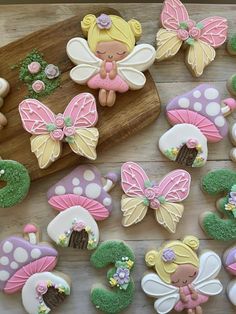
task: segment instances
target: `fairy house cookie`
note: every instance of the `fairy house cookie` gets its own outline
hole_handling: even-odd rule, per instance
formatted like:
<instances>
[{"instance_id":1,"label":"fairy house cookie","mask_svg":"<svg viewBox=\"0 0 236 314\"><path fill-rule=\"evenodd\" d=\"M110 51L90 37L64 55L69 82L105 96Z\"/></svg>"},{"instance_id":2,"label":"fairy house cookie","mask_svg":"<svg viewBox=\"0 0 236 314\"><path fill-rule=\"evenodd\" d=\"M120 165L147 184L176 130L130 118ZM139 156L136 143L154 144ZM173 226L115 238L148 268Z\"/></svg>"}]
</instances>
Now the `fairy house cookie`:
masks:
<instances>
[{"instance_id":1,"label":"fairy house cookie","mask_svg":"<svg viewBox=\"0 0 236 314\"><path fill-rule=\"evenodd\" d=\"M57 251L48 244L46 243L38 243L38 230L33 224L27 224L24 229L24 233L25 239L21 237L13 236L7 238L0 243L0 290L7 294L13 294L22 290L22 302L26 312L30 314L43 314L48 313L55 309L70 293L70 280L65 274L57 272L52 272L57 263L58 255Z\"/></svg>"},{"instance_id":2,"label":"fairy house cookie","mask_svg":"<svg viewBox=\"0 0 236 314\"><path fill-rule=\"evenodd\" d=\"M97 17L91 14L87 14L81 23L82 31L87 40L77 37L70 40L67 45L67 53L69 58L76 66L70 71L70 76L73 81L79 84L86 84L92 89L99 89L99 101L102 106L113 106L116 100L116 93L122 93L126 92L130 89L134 90L141 89L145 84L146 80L145 76L142 72L146 70L151 66L155 59L155 50L150 44L143 44L135 45L137 40L142 36L142 29L141 25L137 20L133 19L127 22L119 16L102 14Z\"/></svg>"},{"instance_id":3,"label":"fairy house cookie","mask_svg":"<svg viewBox=\"0 0 236 314\"><path fill-rule=\"evenodd\" d=\"M147 273L142 279L141 285L144 292L149 296L157 299L154 304L154 308L158 314L163 314L168 313L173 309L178 312L186 311L193 314L203 314L202 305L208 301L209 297L220 294L223 289L221 282L216 278L221 268L221 260L219 256L212 251L206 251L198 256L197 252L199 245L198 239L192 236L187 236L181 241L171 241L166 243L158 250L152 250L146 253L145 259L147 266L154 267L156 273Z\"/></svg>"},{"instance_id":4,"label":"fairy house cookie","mask_svg":"<svg viewBox=\"0 0 236 314\"><path fill-rule=\"evenodd\" d=\"M161 136L159 140L159 149L166 157L185 166L198 167L204 166L207 160L208 152L207 142L215 143L220 141L227 135L228 127L225 117L231 113L236 107L236 102L230 98L223 100L221 98L219 92L214 86L207 84L202 84L189 92L176 97L166 105L166 115L168 120L173 127Z\"/></svg>"},{"instance_id":5,"label":"fairy house cookie","mask_svg":"<svg viewBox=\"0 0 236 314\"><path fill-rule=\"evenodd\" d=\"M216 54L215 49L221 46L226 41L228 28L227 20L223 17L215 16L207 18L197 23L189 17L187 10L181 1L177 0L165 0L161 15L161 21L162 27L158 32L156 36L157 45L156 58L158 62L175 56L182 46L187 47L186 51L186 63L192 74L197 77L202 75L206 66L210 64L215 58Z\"/></svg>"},{"instance_id":6,"label":"fairy house cookie","mask_svg":"<svg viewBox=\"0 0 236 314\"><path fill-rule=\"evenodd\" d=\"M10 87L9 83L4 79L0 77L0 108L2 107L4 103L4 99L7 95L9 93ZM0 115L0 129L1 129L7 124L7 120L5 116L1 112Z\"/></svg>"},{"instance_id":7,"label":"fairy house cookie","mask_svg":"<svg viewBox=\"0 0 236 314\"><path fill-rule=\"evenodd\" d=\"M236 276L236 245L234 245L226 250L223 256L223 263L225 268L231 275ZM234 279L228 284L227 289L227 293L228 297L232 304L236 306L236 279Z\"/></svg>"},{"instance_id":8,"label":"fairy house cookie","mask_svg":"<svg viewBox=\"0 0 236 314\"><path fill-rule=\"evenodd\" d=\"M24 129L32 135L30 139L31 146L31 150L35 155L38 160L39 168L44 169L48 167L61 156L62 149L62 142L68 143L72 151L77 154L92 160L95 160L97 156L96 149L99 137L98 129L94 127L97 123L98 117L95 98L89 93L81 93L74 97L70 102L63 113L54 114L50 109L36 99L27 99L22 101L19 106L19 111Z\"/></svg>"},{"instance_id":9,"label":"fairy house cookie","mask_svg":"<svg viewBox=\"0 0 236 314\"><path fill-rule=\"evenodd\" d=\"M184 211L184 206L180 203L188 196L190 189L191 178L189 173L187 171L178 169L173 171L168 174L158 183L150 180L144 170L137 164L133 162L127 162L121 166L121 182L122 188L125 194L122 198L121 203L121 210L123 213L123 218L122 223L124 227L128 227L143 220L147 212L148 208L150 208L154 211L157 222L161 225L168 231L172 233L175 233L177 225L182 216Z\"/></svg>"},{"instance_id":10,"label":"fairy house cookie","mask_svg":"<svg viewBox=\"0 0 236 314\"><path fill-rule=\"evenodd\" d=\"M223 241L236 240L236 172L232 170L226 169L220 169L218 170L212 171L205 175L202 179L201 187L203 191L213 196L217 196L222 197L216 202L216 207L219 212L219 214L209 211L204 212L200 217L200 222L201 226L207 235L214 239Z\"/></svg>"},{"instance_id":11,"label":"fairy house cookie","mask_svg":"<svg viewBox=\"0 0 236 314\"><path fill-rule=\"evenodd\" d=\"M68 175L51 187L48 192L48 201L51 206L60 212L48 225L47 232L51 239L59 245L65 247L71 247L79 249L86 249L91 250L97 247L99 240L99 229L96 222L108 218L112 209L112 199L108 192L113 188L117 180L117 175L114 173L109 173L103 177L95 166L89 165L81 165L75 169Z\"/></svg>"}]
</instances>

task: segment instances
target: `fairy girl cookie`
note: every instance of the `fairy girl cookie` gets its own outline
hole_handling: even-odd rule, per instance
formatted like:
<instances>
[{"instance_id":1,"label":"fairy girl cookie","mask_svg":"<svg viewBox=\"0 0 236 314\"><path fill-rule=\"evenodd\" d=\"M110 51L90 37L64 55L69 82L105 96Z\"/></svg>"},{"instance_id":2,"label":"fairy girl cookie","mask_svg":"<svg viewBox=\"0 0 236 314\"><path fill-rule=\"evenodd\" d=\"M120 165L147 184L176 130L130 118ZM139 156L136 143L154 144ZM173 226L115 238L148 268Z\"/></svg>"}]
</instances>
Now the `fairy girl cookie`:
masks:
<instances>
[{"instance_id":1,"label":"fairy girl cookie","mask_svg":"<svg viewBox=\"0 0 236 314\"><path fill-rule=\"evenodd\" d=\"M92 160L95 160L97 156L96 151L99 135L98 129L94 127L97 123L98 117L95 98L89 93L81 93L74 97L67 106L63 114L59 113L55 114L47 107L36 99L27 99L22 101L19 106L19 111L24 129L32 135L30 139L31 145L31 151L37 156L39 166L42 170L48 167L59 158L62 150L62 143L64 142L68 143L72 151L77 154Z\"/></svg>"},{"instance_id":2,"label":"fairy girl cookie","mask_svg":"<svg viewBox=\"0 0 236 314\"><path fill-rule=\"evenodd\" d=\"M0 77L0 108L2 107L4 103L4 99L7 95L9 93L10 87L9 83L4 79ZM7 124L7 120L5 116L1 112L0 115L0 129L1 129Z\"/></svg>"},{"instance_id":3,"label":"fairy girl cookie","mask_svg":"<svg viewBox=\"0 0 236 314\"><path fill-rule=\"evenodd\" d=\"M232 246L226 250L223 256L223 264L227 272L228 272L232 275L236 276L236 245L234 245ZM236 279L232 279L234 280L230 281L227 287L227 293L228 297L232 304L236 306Z\"/></svg>"},{"instance_id":4,"label":"fairy girl cookie","mask_svg":"<svg viewBox=\"0 0 236 314\"><path fill-rule=\"evenodd\" d=\"M236 239L236 172L232 170L226 169L221 169L212 171L205 175L202 179L201 186L202 190L210 195L222 197L216 202L216 207L220 214L214 212L208 211L204 212L200 217L200 224L203 229L207 235L214 239L223 241L227 241L231 240Z\"/></svg>"},{"instance_id":5,"label":"fairy girl cookie","mask_svg":"<svg viewBox=\"0 0 236 314\"><path fill-rule=\"evenodd\" d=\"M197 23L191 19L189 17L187 10L184 5L180 0L165 0L161 15L161 21L162 27L156 35L157 47L156 57L157 61L161 61L171 57L175 56L180 49L182 45L188 48L186 55L186 63L192 74L197 77L201 76L206 66L210 64L215 58L216 54L215 49L223 45L227 38L228 26L227 21L224 17L215 16L207 18Z\"/></svg>"},{"instance_id":6,"label":"fairy girl cookie","mask_svg":"<svg viewBox=\"0 0 236 314\"><path fill-rule=\"evenodd\" d=\"M122 188L125 194L122 198L121 203L121 210L123 213L123 218L122 223L125 228L142 221L146 214L149 207L154 211L157 222L161 225L168 231L175 234L177 224L183 215L184 207L181 203L188 196L190 189L191 178L189 173L187 171L178 169L169 173L158 183L150 180L143 169L137 164L133 162L127 162L121 166L121 182Z\"/></svg>"},{"instance_id":7,"label":"fairy girl cookie","mask_svg":"<svg viewBox=\"0 0 236 314\"><path fill-rule=\"evenodd\" d=\"M13 294L22 290L22 302L26 312L30 314L45 314L50 312L56 308L59 304L63 302L70 293L70 280L65 274L57 272L52 272L57 263L58 255L57 251L48 244L46 243L38 243L38 231L37 227L31 224L27 224L24 229L24 235L26 239L16 236L12 236L7 238L0 243L0 290L7 294Z\"/></svg>"},{"instance_id":8,"label":"fairy girl cookie","mask_svg":"<svg viewBox=\"0 0 236 314\"><path fill-rule=\"evenodd\" d=\"M99 240L99 229L96 221L100 221L109 217L112 209L112 199L109 192L117 182L117 175L114 173L109 173L103 177L96 167L91 165L80 165L69 174L48 190L48 203L60 213L48 224L47 230L49 237L60 246L91 250L97 247Z\"/></svg>"},{"instance_id":9,"label":"fairy girl cookie","mask_svg":"<svg viewBox=\"0 0 236 314\"><path fill-rule=\"evenodd\" d=\"M102 14L97 17L91 14L86 15L81 23L82 30L87 40L77 37L70 40L67 45L67 53L72 62L77 65L70 71L70 76L73 81L79 84L86 84L93 89L99 89L99 101L102 106L113 106L116 100L116 93L122 93L126 92L130 89L134 90L141 89L145 84L146 80L145 76L142 72L146 70L151 66L155 59L155 50L151 45L145 44L140 44L135 46L136 42L142 36L142 29L141 25L137 20L133 19L127 22L119 16Z\"/></svg>"},{"instance_id":10,"label":"fairy girl cookie","mask_svg":"<svg viewBox=\"0 0 236 314\"><path fill-rule=\"evenodd\" d=\"M207 160L208 152L207 142L213 143L218 142L226 136L228 131L228 126L225 117L233 112L236 107L236 102L231 98L229 98L222 100L219 92L217 88L208 84L201 84L189 92L176 97L166 105L166 115L169 122L173 125L171 129L164 133L159 140L159 149L166 157L185 166L196 167L200 167L204 166Z\"/></svg>"},{"instance_id":11,"label":"fairy girl cookie","mask_svg":"<svg viewBox=\"0 0 236 314\"><path fill-rule=\"evenodd\" d=\"M144 276L141 283L142 289L148 296L158 298L153 305L157 313L162 314L168 313L173 309L178 312L186 311L190 314L203 314L202 305L208 301L209 297L220 294L223 289L221 282L216 278L221 268L221 260L219 256L212 251L206 251L198 257L197 250L199 246L199 240L193 236L187 236L181 241L171 241L166 243L158 250L152 250L146 253L145 258L147 266L154 267L156 273L149 273Z\"/></svg>"}]
</instances>

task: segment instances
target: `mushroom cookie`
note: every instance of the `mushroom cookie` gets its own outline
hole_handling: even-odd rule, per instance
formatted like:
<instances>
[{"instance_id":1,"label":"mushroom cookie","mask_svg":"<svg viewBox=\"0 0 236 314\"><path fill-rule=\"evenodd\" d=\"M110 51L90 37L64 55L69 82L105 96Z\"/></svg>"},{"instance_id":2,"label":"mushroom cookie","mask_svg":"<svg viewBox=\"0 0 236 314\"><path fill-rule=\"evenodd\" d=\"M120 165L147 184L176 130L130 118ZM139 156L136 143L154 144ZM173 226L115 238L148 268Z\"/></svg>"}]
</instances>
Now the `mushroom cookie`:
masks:
<instances>
[{"instance_id":1,"label":"mushroom cookie","mask_svg":"<svg viewBox=\"0 0 236 314\"><path fill-rule=\"evenodd\" d=\"M112 209L112 199L108 192L113 188L117 181L117 175L114 173L109 173L103 177L95 166L89 165L81 165L75 169L69 174L48 190L48 201L51 206L60 212L48 225L47 232L51 239L59 245L65 247L71 247L81 249L87 249L91 250L97 247L99 240L99 230L96 222L108 218Z\"/></svg>"},{"instance_id":2,"label":"mushroom cookie","mask_svg":"<svg viewBox=\"0 0 236 314\"><path fill-rule=\"evenodd\" d=\"M184 211L184 207L180 202L188 197L190 189L191 177L187 171L178 169L173 171L168 174L158 183L150 180L143 169L137 164L133 162L128 162L123 164L121 170L121 182L122 188L125 194L122 198L121 203L121 209L123 213L123 218L122 223L125 228L142 221L146 214L149 207L154 211L156 220L160 224L168 231L175 234L177 224L182 216Z\"/></svg>"},{"instance_id":3,"label":"mushroom cookie","mask_svg":"<svg viewBox=\"0 0 236 314\"><path fill-rule=\"evenodd\" d=\"M188 314L203 314L202 304L207 302L210 296L218 295L222 292L223 287L220 281L216 278L221 268L221 260L219 256L212 251L206 251L198 257L197 252L199 245L198 239L192 236L187 236L181 241L176 240L165 243L159 250L151 250L145 255L145 259L147 266L154 267L156 273L149 273L144 276L141 283L143 291L149 296L157 299L154 304L155 311L159 314L164 314L168 313L173 309L178 312L187 311Z\"/></svg>"},{"instance_id":4,"label":"mushroom cookie","mask_svg":"<svg viewBox=\"0 0 236 314\"><path fill-rule=\"evenodd\" d=\"M7 294L11 294L22 291L22 303L27 313L32 314L47 314L56 308L70 293L70 280L65 274L57 272L51 272L55 267L57 263L58 255L57 251L48 244L44 243L38 243L38 229L33 225L30 224L25 226L24 231L25 239L17 236L12 236L7 238L0 243L0 290Z\"/></svg>"},{"instance_id":5,"label":"mushroom cookie","mask_svg":"<svg viewBox=\"0 0 236 314\"><path fill-rule=\"evenodd\" d=\"M0 108L2 107L4 103L4 99L7 95L9 93L10 87L9 83L4 79L0 77ZM7 120L5 116L1 112L0 115L0 129L1 129L7 124Z\"/></svg>"},{"instance_id":6,"label":"mushroom cookie","mask_svg":"<svg viewBox=\"0 0 236 314\"><path fill-rule=\"evenodd\" d=\"M60 113L56 115L47 107L36 99L27 99L22 101L19 106L19 111L24 129L32 135L30 139L31 145L31 151L34 153L38 160L39 167L43 169L47 168L52 163L60 157L62 149L62 143L64 142L68 143L72 151L77 154L92 160L95 160L97 156L96 149L99 137L98 129L94 127L97 123L98 117L95 98L91 93L81 93L74 97L67 106L63 114Z\"/></svg>"},{"instance_id":7,"label":"mushroom cookie","mask_svg":"<svg viewBox=\"0 0 236 314\"><path fill-rule=\"evenodd\" d=\"M215 16L207 18L197 23L189 18L188 12L183 3L178 0L165 0L161 15L161 23L163 27L159 30L156 36L157 44L157 48L156 57L157 61L161 61L171 57L175 56L180 49L182 45L187 47L186 63L193 75L197 77L201 76L206 66L210 64L215 58L216 54L215 49L221 46L226 41L227 37L228 27L227 21L224 17Z\"/></svg>"},{"instance_id":8,"label":"mushroom cookie","mask_svg":"<svg viewBox=\"0 0 236 314\"><path fill-rule=\"evenodd\" d=\"M226 270L231 274L235 276L236 276L236 245L233 246L226 250L223 256L223 264ZM234 279L228 284L227 289L227 293L228 297L232 304L236 306L236 279Z\"/></svg>"},{"instance_id":9,"label":"mushroom cookie","mask_svg":"<svg viewBox=\"0 0 236 314\"><path fill-rule=\"evenodd\" d=\"M202 84L189 92L176 97L166 105L166 117L173 127L161 136L159 140L159 149L166 157L185 166L198 167L204 166L207 160L208 152L207 142L215 143L220 141L227 135L228 127L225 117L235 110L236 106L236 102L231 98L221 100L219 92L214 86L206 84Z\"/></svg>"},{"instance_id":10,"label":"mushroom cookie","mask_svg":"<svg viewBox=\"0 0 236 314\"><path fill-rule=\"evenodd\" d=\"M137 20L132 19L127 22L119 16L102 14L98 17L89 13L83 19L81 26L83 34L87 37L87 42L85 39L77 37L70 40L67 45L67 53L72 62L77 65L70 72L70 76L73 81L79 84L86 84L92 89L99 89L99 101L102 106L113 106L116 100L116 92L122 93L126 92L130 89L135 90L140 89L146 84L146 77L142 72L148 69L153 63L155 59L155 50L150 44L143 44L135 45L136 41L141 37L142 33L141 25Z\"/></svg>"},{"instance_id":11,"label":"mushroom cookie","mask_svg":"<svg viewBox=\"0 0 236 314\"><path fill-rule=\"evenodd\" d=\"M200 222L201 226L206 233L212 238L218 240L227 241L231 240L236 239L236 172L228 169L221 169L212 171L207 174L202 178L202 182L201 186L203 191L213 196L218 195L223 197L218 200L216 204L216 207L219 212L219 214L209 211L204 212L200 217Z\"/></svg>"}]
</instances>

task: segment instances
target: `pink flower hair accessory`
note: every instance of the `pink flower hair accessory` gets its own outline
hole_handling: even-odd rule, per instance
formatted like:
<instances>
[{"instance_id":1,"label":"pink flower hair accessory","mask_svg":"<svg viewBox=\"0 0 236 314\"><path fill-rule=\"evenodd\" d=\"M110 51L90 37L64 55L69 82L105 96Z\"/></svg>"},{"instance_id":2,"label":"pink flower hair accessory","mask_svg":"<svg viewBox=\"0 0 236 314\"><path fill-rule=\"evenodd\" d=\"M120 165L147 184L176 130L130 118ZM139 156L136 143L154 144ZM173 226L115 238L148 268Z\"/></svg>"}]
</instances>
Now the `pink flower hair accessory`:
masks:
<instances>
[{"instance_id":1,"label":"pink flower hair accessory","mask_svg":"<svg viewBox=\"0 0 236 314\"><path fill-rule=\"evenodd\" d=\"M111 19L108 15L104 14L101 14L96 20L97 26L101 29L110 29L112 25L112 23Z\"/></svg>"}]
</instances>

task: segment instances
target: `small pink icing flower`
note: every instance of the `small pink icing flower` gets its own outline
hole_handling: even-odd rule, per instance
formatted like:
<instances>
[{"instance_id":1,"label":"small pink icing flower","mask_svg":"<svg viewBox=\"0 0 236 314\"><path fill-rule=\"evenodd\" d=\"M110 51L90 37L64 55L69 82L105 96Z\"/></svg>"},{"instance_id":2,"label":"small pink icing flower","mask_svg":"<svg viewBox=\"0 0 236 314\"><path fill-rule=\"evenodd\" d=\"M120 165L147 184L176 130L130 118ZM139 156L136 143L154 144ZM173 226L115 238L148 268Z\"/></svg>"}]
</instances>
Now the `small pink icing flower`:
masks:
<instances>
[{"instance_id":1,"label":"small pink icing flower","mask_svg":"<svg viewBox=\"0 0 236 314\"><path fill-rule=\"evenodd\" d=\"M73 136L75 133L75 127L71 126L72 127L64 127L63 131L66 137L67 136Z\"/></svg>"},{"instance_id":2,"label":"small pink icing flower","mask_svg":"<svg viewBox=\"0 0 236 314\"><path fill-rule=\"evenodd\" d=\"M40 63L35 61L36 62L32 62L28 65L28 69L31 74L35 74L39 72L41 68L41 67Z\"/></svg>"},{"instance_id":3,"label":"small pink icing flower","mask_svg":"<svg viewBox=\"0 0 236 314\"><path fill-rule=\"evenodd\" d=\"M32 85L32 89L37 93L39 93L45 89L45 85L43 81L39 80L36 80Z\"/></svg>"},{"instance_id":4,"label":"small pink icing flower","mask_svg":"<svg viewBox=\"0 0 236 314\"><path fill-rule=\"evenodd\" d=\"M45 71L44 69L46 75L48 79L53 79L59 76L60 72L58 67L53 64L48 64L45 69Z\"/></svg>"},{"instance_id":5,"label":"small pink icing flower","mask_svg":"<svg viewBox=\"0 0 236 314\"><path fill-rule=\"evenodd\" d=\"M62 129L57 129L53 131L50 133L51 138L55 140L62 140L64 137L64 133Z\"/></svg>"},{"instance_id":6,"label":"small pink icing flower","mask_svg":"<svg viewBox=\"0 0 236 314\"><path fill-rule=\"evenodd\" d=\"M63 114L57 114L57 115L55 119L55 125L59 128L63 128L65 125Z\"/></svg>"},{"instance_id":7,"label":"small pink icing flower","mask_svg":"<svg viewBox=\"0 0 236 314\"><path fill-rule=\"evenodd\" d=\"M156 194L153 188L149 187L150 188L146 188L144 192L145 197L149 200L150 200L154 199Z\"/></svg>"},{"instance_id":8,"label":"small pink icing flower","mask_svg":"<svg viewBox=\"0 0 236 314\"><path fill-rule=\"evenodd\" d=\"M179 29L177 33L179 38L184 41L188 39L189 38L189 34L187 30L183 29Z\"/></svg>"},{"instance_id":9,"label":"small pink icing flower","mask_svg":"<svg viewBox=\"0 0 236 314\"><path fill-rule=\"evenodd\" d=\"M188 28L189 30L193 28L196 24L196 22L190 19L189 21L188 19L187 25L188 23Z\"/></svg>"},{"instance_id":10,"label":"small pink icing flower","mask_svg":"<svg viewBox=\"0 0 236 314\"><path fill-rule=\"evenodd\" d=\"M97 26L101 29L110 29L110 28L112 24L111 18L107 15L106 14L102 14L97 18L96 23L97 21Z\"/></svg>"},{"instance_id":11,"label":"small pink icing flower","mask_svg":"<svg viewBox=\"0 0 236 314\"><path fill-rule=\"evenodd\" d=\"M193 39L197 39L199 38L201 34L201 30L199 28L195 27L194 27L190 29L189 32L189 37L190 35Z\"/></svg>"},{"instance_id":12,"label":"small pink icing flower","mask_svg":"<svg viewBox=\"0 0 236 314\"><path fill-rule=\"evenodd\" d=\"M198 141L195 139L189 139L186 143L187 147L190 148L194 148L198 145Z\"/></svg>"},{"instance_id":13,"label":"small pink icing flower","mask_svg":"<svg viewBox=\"0 0 236 314\"><path fill-rule=\"evenodd\" d=\"M76 231L80 232L81 230L85 229L86 226L83 221L79 221L75 223L73 227L73 230Z\"/></svg>"},{"instance_id":14,"label":"small pink icing flower","mask_svg":"<svg viewBox=\"0 0 236 314\"><path fill-rule=\"evenodd\" d=\"M156 198L155 198L153 199L152 199L150 203L150 207L153 209L159 209L160 205L160 201Z\"/></svg>"},{"instance_id":15,"label":"small pink icing flower","mask_svg":"<svg viewBox=\"0 0 236 314\"><path fill-rule=\"evenodd\" d=\"M41 281L37 284L36 288L36 292L40 295L44 295L48 290L48 288L46 282L42 281Z\"/></svg>"}]
</instances>

